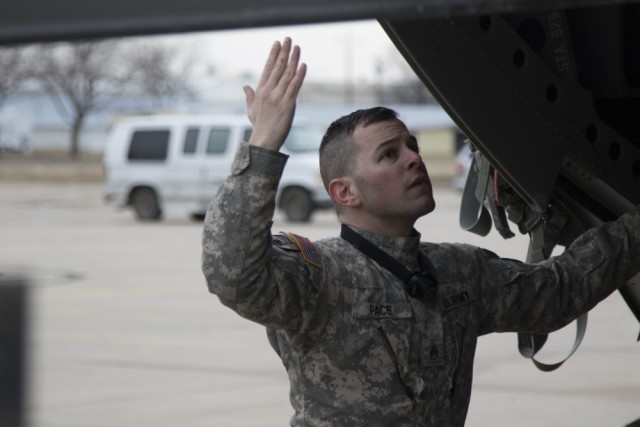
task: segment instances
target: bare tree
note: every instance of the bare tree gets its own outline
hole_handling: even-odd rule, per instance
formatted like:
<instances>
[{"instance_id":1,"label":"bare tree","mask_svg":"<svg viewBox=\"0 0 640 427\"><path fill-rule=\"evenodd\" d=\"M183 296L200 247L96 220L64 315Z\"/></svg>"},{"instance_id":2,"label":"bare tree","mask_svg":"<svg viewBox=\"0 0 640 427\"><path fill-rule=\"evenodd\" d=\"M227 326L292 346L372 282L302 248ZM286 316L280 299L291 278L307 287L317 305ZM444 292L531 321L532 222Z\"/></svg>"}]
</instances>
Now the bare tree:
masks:
<instances>
[{"instance_id":1,"label":"bare tree","mask_svg":"<svg viewBox=\"0 0 640 427\"><path fill-rule=\"evenodd\" d=\"M80 134L88 115L104 107L104 102L106 95L116 93L122 81L115 69L114 64L119 46L118 41L105 41L103 42L89 42L67 43L50 46L42 46L36 50L32 62L35 76L52 98L57 110L70 127L71 131L70 142L70 158L77 158L80 153Z\"/></svg>"},{"instance_id":2,"label":"bare tree","mask_svg":"<svg viewBox=\"0 0 640 427\"><path fill-rule=\"evenodd\" d=\"M395 82L385 87L384 98L381 102L389 103L410 104L433 104L438 103L422 82L414 75L410 75L404 80Z\"/></svg>"},{"instance_id":3,"label":"bare tree","mask_svg":"<svg viewBox=\"0 0 640 427\"><path fill-rule=\"evenodd\" d=\"M70 127L70 158L77 158L80 153L80 135L88 115L107 107L118 98L138 96L161 105L170 100L194 94L189 83L189 71L191 62L177 62L175 50L164 44L135 43L135 41L109 40L99 41L70 43L42 46L35 50L30 62L33 74L51 97L58 112Z\"/></svg>"},{"instance_id":4,"label":"bare tree","mask_svg":"<svg viewBox=\"0 0 640 427\"><path fill-rule=\"evenodd\" d=\"M377 91L379 103L432 104L438 103L415 73L403 58L395 52L387 52L385 60L379 60L376 69L378 77L378 86Z\"/></svg>"},{"instance_id":5,"label":"bare tree","mask_svg":"<svg viewBox=\"0 0 640 427\"><path fill-rule=\"evenodd\" d=\"M28 67L26 66L24 48L12 47L10 48L0 48L0 109L6 100L20 90L24 82L28 76Z\"/></svg>"},{"instance_id":6,"label":"bare tree","mask_svg":"<svg viewBox=\"0 0 640 427\"><path fill-rule=\"evenodd\" d=\"M169 102L184 98L192 97L195 92L190 82L194 60L181 54L176 47L165 44L144 41L131 44L125 56L125 60L129 84L134 92L148 98L158 106L163 107Z\"/></svg>"}]
</instances>

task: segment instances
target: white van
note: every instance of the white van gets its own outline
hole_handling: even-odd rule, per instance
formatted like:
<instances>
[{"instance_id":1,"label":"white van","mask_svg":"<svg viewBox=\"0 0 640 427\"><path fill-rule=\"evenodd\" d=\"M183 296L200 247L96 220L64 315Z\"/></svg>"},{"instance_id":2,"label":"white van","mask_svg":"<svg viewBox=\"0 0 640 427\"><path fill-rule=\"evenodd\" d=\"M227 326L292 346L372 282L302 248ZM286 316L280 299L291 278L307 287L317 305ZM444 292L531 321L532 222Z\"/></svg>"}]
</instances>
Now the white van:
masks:
<instances>
[{"instance_id":1,"label":"white van","mask_svg":"<svg viewBox=\"0 0 640 427\"><path fill-rule=\"evenodd\" d=\"M0 155L4 152L18 152L30 155L31 151L32 123L27 117L16 110L12 109L5 109L0 114Z\"/></svg>"},{"instance_id":2,"label":"white van","mask_svg":"<svg viewBox=\"0 0 640 427\"><path fill-rule=\"evenodd\" d=\"M251 125L245 115L216 115L154 115L130 117L119 120L114 126L106 143L104 155L104 168L105 174L104 197L106 202L121 207L132 206L139 220L158 220L167 209L183 209L196 218L202 218L217 188L229 175L233 159L240 141L247 141L251 133ZM324 188L320 177L318 148L322 137L322 128L301 124L297 119L281 151L290 156L284 171L277 198L277 205L290 221L308 221L315 209L332 207L332 203Z\"/></svg>"}]
</instances>

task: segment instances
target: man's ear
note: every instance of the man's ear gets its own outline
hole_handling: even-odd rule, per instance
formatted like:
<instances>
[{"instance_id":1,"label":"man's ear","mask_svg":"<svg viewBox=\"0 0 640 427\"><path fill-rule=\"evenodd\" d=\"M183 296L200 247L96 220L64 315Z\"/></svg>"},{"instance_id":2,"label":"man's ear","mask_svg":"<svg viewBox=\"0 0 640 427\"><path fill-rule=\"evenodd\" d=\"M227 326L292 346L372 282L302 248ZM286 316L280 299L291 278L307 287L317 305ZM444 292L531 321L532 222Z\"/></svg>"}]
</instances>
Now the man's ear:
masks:
<instances>
[{"instance_id":1,"label":"man's ear","mask_svg":"<svg viewBox=\"0 0 640 427\"><path fill-rule=\"evenodd\" d=\"M354 180L350 177L342 177L340 178L336 178L330 181L328 188L329 195L335 203L345 207L357 207L361 206L361 202L358 193Z\"/></svg>"}]
</instances>

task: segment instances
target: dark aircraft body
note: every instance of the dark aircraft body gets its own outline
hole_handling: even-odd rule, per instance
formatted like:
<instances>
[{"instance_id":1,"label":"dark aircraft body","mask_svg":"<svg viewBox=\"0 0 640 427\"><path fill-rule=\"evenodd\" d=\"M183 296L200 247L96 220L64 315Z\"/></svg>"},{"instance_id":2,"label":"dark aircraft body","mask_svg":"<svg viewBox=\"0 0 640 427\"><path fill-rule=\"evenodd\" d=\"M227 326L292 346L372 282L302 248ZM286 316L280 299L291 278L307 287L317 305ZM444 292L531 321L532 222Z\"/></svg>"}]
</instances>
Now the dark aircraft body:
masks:
<instances>
[{"instance_id":1,"label":"dark aircraft body","mask_svg":"<svg viewBox=\"0 0 640 427\"><path fill-rule=\"evenodd\" d=\"M504 237L510 236L512 226L531 236L529 260L545 259L556 245L566 245L588 227L615 218L640 202L640 3L620 1L450 0L123 0L99 1L57 0L10 0L0 3L0 45L134 35L370 19L377 19L420 79L452 117L476 150L474 167L467 186L460 223L466 229L483 235L493 224ZM636 317L640 320L640 281L639 277L619 290Z\"/></svg>"}]
</instances>

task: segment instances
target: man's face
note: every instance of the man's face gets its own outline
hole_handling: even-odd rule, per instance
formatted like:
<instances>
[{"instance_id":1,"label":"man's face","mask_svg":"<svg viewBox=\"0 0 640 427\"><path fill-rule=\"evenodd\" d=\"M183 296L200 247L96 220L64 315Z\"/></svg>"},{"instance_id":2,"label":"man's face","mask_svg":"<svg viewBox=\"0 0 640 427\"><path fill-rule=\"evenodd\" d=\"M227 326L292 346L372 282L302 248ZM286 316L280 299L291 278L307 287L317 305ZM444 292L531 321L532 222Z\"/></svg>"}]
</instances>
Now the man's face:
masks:
<instances>
[{"instance_id":1,"label":"man's face","mask_svg":"<svg viewBox=\"0 0 640 427\"><path fill-rule=\"evenodd\" d=\"M419 152L417 141L409 132L404 124L399 119L371 124L365 127L358 126L353 135L356 145L353 175L360 198L366 213L381 220L414 224L417 219L433 210L435 206L430 179Z\"/></svg>"}]
</instances>

